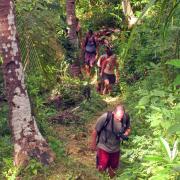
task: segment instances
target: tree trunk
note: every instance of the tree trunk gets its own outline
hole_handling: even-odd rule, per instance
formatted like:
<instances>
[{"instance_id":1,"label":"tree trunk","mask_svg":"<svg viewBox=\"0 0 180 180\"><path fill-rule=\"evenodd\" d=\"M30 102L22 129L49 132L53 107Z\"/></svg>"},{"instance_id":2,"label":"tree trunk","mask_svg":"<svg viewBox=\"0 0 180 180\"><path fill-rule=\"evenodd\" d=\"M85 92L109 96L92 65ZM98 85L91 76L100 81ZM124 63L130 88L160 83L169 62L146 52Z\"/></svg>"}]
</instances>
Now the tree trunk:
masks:
<instances>
[{"instance_id":1,"label":"tree trunk","mask_svg":"<svg viewBox=\"0 0 180 180\"><path fill-rule=\"evenodd\" d=\"M3 60L3 72L8 103L9 105L9 122L14 142L14 165L18 166L27 164L28 160L32 157L37 159L44 164L48 164L52 162L55 157L53 152L49 148L47 143L39 131L34 117L31 111L30 101L27 92L24 81L24 74L21 59L19 47L19 43L16 29L15 20L14 5L12 0L0 0L0 52L2 56Z\"/></svg>"},{"instance_id":2,"label":"tree trunk","mask_svg":"<svg viewBox=\"0 0 180 180\"><path fill-rule=\"evenodd\" d=\"M78 39L76 31L77 26L77 22L76 18L77 20L75 13L75 0L66 0L66 19L68 27L68 37L70 42L73 46L77 48L78 46Z\"/></svg>"},{"instance_id":3,"label":"tree trunk","mask_svg":"<svg viewBox=\"0 0 180 180\"><path fill-rule=\"evenodd\" d=\"M138 18L135 17L133 11L131 7L130 1L128 0L122 0L122 2L123 12L126 18L128 25L128 27L129 29L133 27L133 25L135 25L138 19Z\"/></svg>"}]
</instances>

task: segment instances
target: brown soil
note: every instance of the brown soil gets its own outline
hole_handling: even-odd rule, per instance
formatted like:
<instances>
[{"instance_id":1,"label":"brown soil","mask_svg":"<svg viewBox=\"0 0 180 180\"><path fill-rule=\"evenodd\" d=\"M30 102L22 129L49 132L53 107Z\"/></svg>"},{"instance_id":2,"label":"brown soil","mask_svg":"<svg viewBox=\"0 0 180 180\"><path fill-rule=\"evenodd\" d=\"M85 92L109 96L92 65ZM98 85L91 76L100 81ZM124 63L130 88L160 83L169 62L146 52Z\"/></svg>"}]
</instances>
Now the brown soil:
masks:
<instances>
[{"instance_id":1,"label":"brown soil","mask_svg":"<svg viewBox=\"0 0 180 180\"><path fill-rule=\"evenodd\" d=\"M98 112L91 120L87 120L87 124L83 125L82 130L78 130L73 127L69 127L62 125L57 125L55 126L55 130L59 135L59 139L66 143L66 147L65 145L66 150L65 150L68 157L72 159L79 164L80 164L97 173L95 167L96 160L95 162L96 153L94 152L90 149L90 145L91 133L97 119L101 114L105 112L113 109L120 101L120 99L116 97L117 98L113 98L105 99L108 105L102 112ZM88 177L88 179L97 179L93 176L96 174L92 174L92 177ZM80 179L86 179L81 177Z\"/></svg>"}]
</instances>

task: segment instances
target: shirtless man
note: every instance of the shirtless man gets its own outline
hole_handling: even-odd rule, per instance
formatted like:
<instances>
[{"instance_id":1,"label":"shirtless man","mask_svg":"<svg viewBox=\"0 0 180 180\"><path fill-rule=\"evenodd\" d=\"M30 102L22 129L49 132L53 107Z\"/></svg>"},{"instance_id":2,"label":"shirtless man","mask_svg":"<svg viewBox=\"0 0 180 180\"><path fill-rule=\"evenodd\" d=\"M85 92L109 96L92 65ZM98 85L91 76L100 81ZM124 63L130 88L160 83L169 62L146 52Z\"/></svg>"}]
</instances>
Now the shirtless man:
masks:
<instances>
[{"instance_id":1,"label":"shirtless man","mask_svg":"<svg viewBox=\"0 0 180 180\"><path fill-rule=\"evenodd\" d=\"M104 85L103 94L107 94L111 92L112 90L112 85L118 82L119 78L119 71L118 69L119 65L116 59L116 57L113 53L112 51L109 51L107 55L108 55L108 58L103 62L101 71L100 75L102 78L104 82ZM116 76L115 73L115 69L116 71Z\"/></svg>"},{"instance_id":2,"label":"shirtless man","mask_svg":"<svg viewBox=\"0 0 180 180\"><path fill-rule=\"evenodd\" d=\"M98 70L98 74L97 78L98 76L97 83L97 91L101 94L102 94L104 87L104 82L102 78L102 76L100 76L101 71L103 62L109 57L108 54L109 50L110 51L112 50L108 47L106 47L105 52L105 54L101 55L98 60L97 62Z\"/></svg>"}]
</instances>

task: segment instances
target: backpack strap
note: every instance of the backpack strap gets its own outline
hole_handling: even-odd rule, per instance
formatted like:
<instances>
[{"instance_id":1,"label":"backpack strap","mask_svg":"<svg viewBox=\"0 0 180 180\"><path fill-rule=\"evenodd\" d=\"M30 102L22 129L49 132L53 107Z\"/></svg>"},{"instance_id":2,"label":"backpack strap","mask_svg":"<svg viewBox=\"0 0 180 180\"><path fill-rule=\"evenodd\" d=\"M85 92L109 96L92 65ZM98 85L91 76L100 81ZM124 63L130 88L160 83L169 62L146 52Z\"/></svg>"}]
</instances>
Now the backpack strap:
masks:
<instances>
[{"instance_id":1,"label":"backpack strap","mask_svg":"<svg viewBox=\"0 0 180 180\"><path fill-rule=\"evenodd\" d=\"M126 127L127 116L126 118L126 113L124 113L122 121L122 125L121 132L125 133L124 132Z\"/></svg>"},{"instance_id":2,"label":"backpack strap","mask_svg":"<svg viewBox=\"0 0 180 180\"><path fill-rule=\"evenodd\" d=\"M108 111L107 114L107 116L105 121L102 127L98 133L97 136L98 134L96 144L100 143L99 142L100 136L102 131L105 129L112 118L112 112ZM106 139L105 141L107 141L107 136ZM105 131L105 133L106 133L106 132ZM106 137L106 134L105 135Z\"/></svg>"},{"instance_id":3,"label":"backpack strap","mask_svg":"<svg viewBox=\"0 0 180 180\"><path fill-rule=\"evenodd\" d=\"M124 113L122 123L122 127L125 128L126 126L126 119L127 121L126 113Z\"/></svg>"},{"instance_id":4,"label":"backpack strap","mask_svg":"<svg viewBox=\"0 0 180 180\"><path fill-rule=\"evenodd\" d=\"M93 42L96 48L96 45L97 47L95 37L93 35Z\"/></svg>"},{"instance_id":5,"label":"backpack strap","mask_svg":"<svg viewBox=\"0 0 180 180\"><path fill-rule=\"evenodd\" d=\"M127 118L125 113L124 113L122 121L122 126L120 130L121 133L124 133L125 131ZM112 126L111 124L112 128L112 132L119 140L119 133L115 133L114 130L114 124L112 120Z\"/></svg>"},{"instance_id":6,"label":"backpack strap","mask_svg":"<svg viewBox=\"0 0 180 180\"><path fill-rule=\"evenodd\" d=\"M95 47L97 46L96 41L94 36L92 36L92 40ZM85 47L88 43L89 39L89 37L86 37L85 42Z\"/></svg>"}]
</instances>

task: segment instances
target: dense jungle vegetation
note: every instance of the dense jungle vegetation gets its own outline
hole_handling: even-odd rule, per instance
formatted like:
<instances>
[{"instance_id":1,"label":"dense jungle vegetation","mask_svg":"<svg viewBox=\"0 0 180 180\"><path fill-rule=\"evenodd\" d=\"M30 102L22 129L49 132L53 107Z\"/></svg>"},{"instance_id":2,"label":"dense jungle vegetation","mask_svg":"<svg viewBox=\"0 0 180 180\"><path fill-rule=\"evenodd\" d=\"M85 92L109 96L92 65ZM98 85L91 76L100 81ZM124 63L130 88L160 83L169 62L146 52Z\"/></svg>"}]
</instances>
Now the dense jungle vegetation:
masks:
<instances>
[{"instance_id":1,"label":"dense jungle vegetation","mask_svg":"<svg viewBox=\"0 0 180 180\"><path fill-rule=\"evenodd\" d=\"M121 1L113 0L76 0L75 10L81 26L81 34L83 38L89 28L96 32L104 28L118 29L118 31L106 36L118 58L120 77L120 82L114 86L112 95L98 95L93 81L96 76L92 78L85 78L84 73L79 77L72 76L70 66L75 63L82 67L83 59L79 57L80 49L74 48L68 40L67 35L66 12L66 0L15 0L17 30L19 37L21 54L25 75L25 80L33 111L40 131L56 155L55 162L46 167L33 158L26 167L17 168L13 164L13 143L8 122L8 107L1 65L0 73L0 179L69 179L108 179L107 174L99 174L95 168L95 153L89 151L87 142L91 132L91 126L96 122L96 118L109 108L113 109L114 105L123 102L130 115L132 131L129 140L122 145L121 166L117 173L116 179L123 180L142 180L146 179L153 180L178 180L180 173L179 141L180 133L180 104L179 100L180 76L179 72L180 64L180 4L179 0L130 0L134 15L138 18L138 23L129 29L123 13ZM85 100L82 90L86 83L90 83L92 88L90 101ZM104 46L100 46L100 56L103 52ZM4 60L0 58L0 66Z\"/></svg>"}]
</instances>

